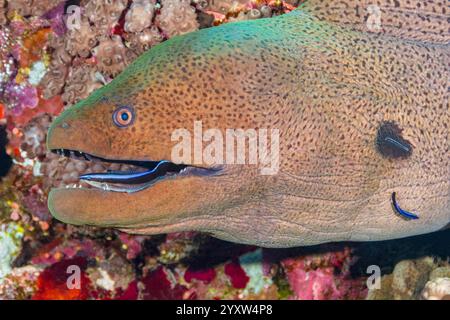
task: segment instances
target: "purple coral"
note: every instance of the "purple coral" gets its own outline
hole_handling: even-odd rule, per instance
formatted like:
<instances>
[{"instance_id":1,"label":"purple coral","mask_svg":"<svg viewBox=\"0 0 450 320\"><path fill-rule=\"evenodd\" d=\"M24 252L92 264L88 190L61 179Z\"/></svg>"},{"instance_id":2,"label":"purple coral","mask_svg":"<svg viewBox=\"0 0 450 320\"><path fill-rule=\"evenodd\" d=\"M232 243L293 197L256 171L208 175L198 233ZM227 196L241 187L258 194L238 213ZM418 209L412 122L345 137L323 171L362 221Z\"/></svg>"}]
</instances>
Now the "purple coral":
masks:
<instances>
[{"instance_id":1,"label":"purple coral","mask_svg":"<svg viewBox=\"0 0 450 320\"><path fill-rule=\"evenodd\" d=\"M26 108L32 109L38 106L39 100L38 93L36 88L27 84L23 84L9 83L6 87L4 94L5 100L9 102L8 107L14 115L20 115Z\"/></svg>"}]
</instances>

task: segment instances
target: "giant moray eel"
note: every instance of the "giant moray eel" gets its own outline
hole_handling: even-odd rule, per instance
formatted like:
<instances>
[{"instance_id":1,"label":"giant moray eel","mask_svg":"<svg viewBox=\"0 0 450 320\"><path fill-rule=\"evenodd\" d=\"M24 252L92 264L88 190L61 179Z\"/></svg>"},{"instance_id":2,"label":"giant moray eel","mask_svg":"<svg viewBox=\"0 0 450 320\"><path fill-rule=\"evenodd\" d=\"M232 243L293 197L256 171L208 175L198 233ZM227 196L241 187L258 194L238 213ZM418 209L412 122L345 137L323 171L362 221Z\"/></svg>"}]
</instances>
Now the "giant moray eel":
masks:
<instances>
[{"instance_id":1,"label":"giant moray eel","mask_svg":"<svg viewBox=\"0 0 450 320\"><path fill-rule=\"evenodd\" d=\"M84 179L107 188L62 188L52 190L49 196L49 210L58 219L68 223L119 228L129 233L152 234L192 230L209 233L225 240L271 247L284 247L315 244L332 241L365 241L397 238L435 231L447 225L450 220L449 91L450 56L449 7L446 1L404 1L400 0L356 1L327 1L314 0L306 2L293 12L274 18L232 23L176 37L154 47L140 57L113 81L66 111L53 122L48 135L48 148L52 150L75 151L80 155L115 162L131 162L148 168L142 175L130 173L98 173ZM192 129L195 120L202 121L203 128L217 128L224 132L228 128L279 128L280 167L277 175L262 175L256 165L224 165L219 168L202 164L194 166L171 162L172 134L178 128ZM368 30L368 5L376 3L381 13L381 29ZM398 214L400 209L417 215L420 219L406 219ZM118 193L115 189L136 191Z\"/></svg>"}]
</instances>

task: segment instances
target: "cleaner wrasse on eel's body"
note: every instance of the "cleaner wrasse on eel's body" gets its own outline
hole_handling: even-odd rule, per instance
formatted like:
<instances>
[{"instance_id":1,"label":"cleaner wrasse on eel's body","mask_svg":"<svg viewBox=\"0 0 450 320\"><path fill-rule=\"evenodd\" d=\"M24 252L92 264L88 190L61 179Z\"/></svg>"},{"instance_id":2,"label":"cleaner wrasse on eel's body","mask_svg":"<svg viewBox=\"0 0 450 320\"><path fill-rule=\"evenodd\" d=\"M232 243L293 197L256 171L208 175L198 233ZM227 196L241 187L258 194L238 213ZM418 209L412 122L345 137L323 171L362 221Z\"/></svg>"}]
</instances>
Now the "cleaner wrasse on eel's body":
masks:
<instances>
[{"instance_id":1,"label":"cleaner wrasse on eel's body","mask_svg":"<svg viewBox=\"0 0 450 320\"><path fill-rule=\"evenodd\" d=\"M450 221L449 89L450 77L450 52L449 9L447 1L405 1L401 0L357 1L329 1L311 0L304 3L293 12L274 18L232 23L172 38L150 49L109 84L93 93L89 98L68 109L53 122L48 135L48 149L105 161L134 164L146 168L140 172L102 172L83 176L82 180L100 188L54 188L49 195L49 210L57 219L71 224L110 227L137 234L155 234L190 230L206 232L225 240L271 247L290 247L336 241L363 241L391 239L431 232L444 228ZM203 164L171 163L172 133L179 128L192 129L194 121L201 121L204 129L255 128L279 129L279 172L273 175L262 175L256 165L224 165L218 168ZM379 24L369 30L369 5L379 10Z\"/></svg>"}]
</instances>

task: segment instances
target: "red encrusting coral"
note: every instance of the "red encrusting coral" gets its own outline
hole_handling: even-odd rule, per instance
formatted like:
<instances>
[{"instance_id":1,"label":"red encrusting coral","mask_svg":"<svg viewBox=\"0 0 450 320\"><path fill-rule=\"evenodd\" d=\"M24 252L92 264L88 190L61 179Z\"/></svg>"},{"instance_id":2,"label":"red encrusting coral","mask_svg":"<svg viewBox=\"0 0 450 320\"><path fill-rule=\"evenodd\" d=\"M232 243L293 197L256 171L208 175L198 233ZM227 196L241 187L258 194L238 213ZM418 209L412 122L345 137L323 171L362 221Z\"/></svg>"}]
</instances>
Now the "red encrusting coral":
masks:
<instances>
[{"instance_id":1,"label":"red encrusting coral","mask_svg":"<svg viewBox=\"0 0 450 320\"><path fill-rule=\"evenodd\" d=\"M183 299L184 293L188 290L185 286L175 283L169 280L169 276L168 271L162 266L150 272L147 276L142 279L142 283L144 284L143 299L148 300L178 300Z\"/></svg>"},{"instance_id":2,"label":"red encrusting coral","mask_svg":"<svg viewBox=\"0 0 450 320\"><path fill-rule=\"evenodd\" d=\"M185 271L184 278L189 283L195 280L201 281L207 284L208 284L212 282L216 276L216 271L212 268L210 268L202 270L195 270L191 268Z\"/></svg>"},{"instance_id":3,"label":"red encrusting coral","mask_svg":"<svg viewBox=\"0 0 450 320\"><path fill-rule=\"evenodd\" d=\"M90 291L92 290L90 281L84 272L87 266L87 260L83 258L76 258L68 260L64 260L56 263L45 269L38 277L37 284L38 289L31 299L35 300L87 300L90 296ZM70 266L76 266L80 268L80 287L69 288L68 283L68 277L71 275L68 272Z\"/></svg>"},{"instance_id":4,"label":"red encrusting coral","mask_svg":"<svg viewBox=\"0 0 450 320\"><path fill-rule=\"evenodd\" d=\"M139 297L139 292L138 281L134 279L125 290L118 289L116 293L116 295L114 299L119 300L137 300Z\"/></svg>"},{"instance_id":5,"label":"red encrusting coral","mask_svg":"<svg viewBox=\"0 0 450 320\"><path fill-rule=\"evenodd\" d=\"M233 261L225 265L224 269L225 273L229 278L233 287L237 289L241 289L245 288L247 284L250 279L247 275L244 270L239 263L237 259L233 259Z\"/></svg>"}]
</instances>

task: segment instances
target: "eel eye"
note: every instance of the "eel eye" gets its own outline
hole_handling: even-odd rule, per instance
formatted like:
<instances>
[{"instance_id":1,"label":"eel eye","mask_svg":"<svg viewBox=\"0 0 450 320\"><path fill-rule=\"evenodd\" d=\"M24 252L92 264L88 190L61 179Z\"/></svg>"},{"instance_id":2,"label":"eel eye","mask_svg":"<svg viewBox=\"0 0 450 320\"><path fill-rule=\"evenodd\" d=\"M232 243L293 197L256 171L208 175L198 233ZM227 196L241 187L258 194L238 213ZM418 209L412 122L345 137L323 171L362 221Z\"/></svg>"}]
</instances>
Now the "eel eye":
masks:
<instances>
[{"instance_id":1,"label":"eel eye","mask_svg":"<svg viewBox=\"0 0 450 320\"><path fill-rule=\"evenodd\" d=\"M113 116L113 121L117 126L122 128L131 125L134 121L134 111L131 107L125 106L121 106L114 111Z\"/></svg>"}]
</instances>

